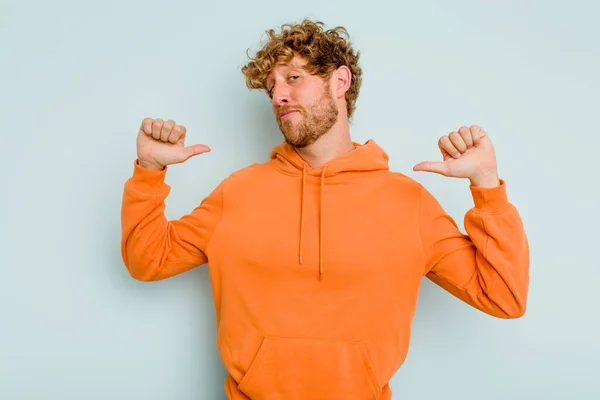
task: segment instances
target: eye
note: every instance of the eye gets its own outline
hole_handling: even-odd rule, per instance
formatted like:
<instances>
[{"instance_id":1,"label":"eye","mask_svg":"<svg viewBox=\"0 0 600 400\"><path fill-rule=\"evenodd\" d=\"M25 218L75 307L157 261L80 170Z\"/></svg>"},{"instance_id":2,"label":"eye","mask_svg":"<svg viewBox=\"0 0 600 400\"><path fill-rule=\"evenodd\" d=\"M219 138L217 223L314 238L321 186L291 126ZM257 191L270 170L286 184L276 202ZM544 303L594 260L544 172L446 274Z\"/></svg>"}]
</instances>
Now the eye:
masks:
<instances>
[{"instance_id":1,"label":"eye","mask_svg":"<svg viewBox=\"0 0 600 400\"><path fill-rule=\"evenodd\" d=\"M295 76L291 76L287 79L289 79L293 81L295 81L299 79L301 77L297 75L293 75Z\"/></svg>"}]
</instances>

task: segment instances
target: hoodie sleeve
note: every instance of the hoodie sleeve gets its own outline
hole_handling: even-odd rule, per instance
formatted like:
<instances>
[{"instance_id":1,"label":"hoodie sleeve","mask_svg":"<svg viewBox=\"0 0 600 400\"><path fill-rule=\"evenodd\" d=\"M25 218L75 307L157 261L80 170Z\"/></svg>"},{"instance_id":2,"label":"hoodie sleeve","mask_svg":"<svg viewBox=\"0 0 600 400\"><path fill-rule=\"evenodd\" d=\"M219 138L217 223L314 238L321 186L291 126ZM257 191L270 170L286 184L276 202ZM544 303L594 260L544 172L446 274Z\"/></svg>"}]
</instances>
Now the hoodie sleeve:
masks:
<instances>
[{"instance_id":1,"label":"hoodie sleeve","mask_svg":"<svg viewBox=\"0 0 600 400\"><path fill-rule=\"evenodd\" d=\"M206 250L212 234L221 218L223 199L222 183L190 213L177 220L168 221L164 214L166 198L171 189L164 181L166 170L156 171L140 167L136 159L132 177L126 181L122 200L121 217L122 232L121 245L121 254L126 267L133 278L143 281L157 281L182 273L207 262Z\"/></svg>"},{"instance_id":2,"label":"hoodie sleeve","mask_svg":"<svg viewBox=\"0 0 600 400\"><path fill-rule=\"evenodd\" d=\"M464 219L467 236L460 232L455 222L443 209L434 197L423 188L421 194L420 217L420 226L421 238L425 255L425 275L433 282L465 302L486 313L499 318L517 318L525 314L528 291L529 277L529 247L522 221L517 210L507 199L505 181L500 179L500 186L492 188L470 187L475 206L466 213Z\"/></svg>"}]
</instances>

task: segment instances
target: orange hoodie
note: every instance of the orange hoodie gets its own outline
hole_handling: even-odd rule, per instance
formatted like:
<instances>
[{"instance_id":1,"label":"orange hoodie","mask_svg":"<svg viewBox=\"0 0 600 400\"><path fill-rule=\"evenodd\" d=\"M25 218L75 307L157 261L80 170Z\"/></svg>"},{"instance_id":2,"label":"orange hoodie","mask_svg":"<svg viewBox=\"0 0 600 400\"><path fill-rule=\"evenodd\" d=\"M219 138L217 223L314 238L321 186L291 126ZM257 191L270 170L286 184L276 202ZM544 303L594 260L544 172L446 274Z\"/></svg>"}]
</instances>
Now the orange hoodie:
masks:
<instances>
[{"instance_id":1,"label":"orange hoodie","mask_svg":"<svg viewBox=\"0 0 600 400\"><path fill-rule=\"evenodd\" d=\"M285 142L273 149L269 162L251 165L230 175L192 212L178 220L168 221L163 214L169 187L164 181L166 171L147 170L134 163L133 176L125 183L122 210L122 258L132 277L145 281L162 280L208 262L216 312L218 349L228 373L224 384L228 399L277 400L391 400L389 381L402 364L406 356L420 284L424 275L458 298L484 312L500 318L517 318L525 313L528 287L529 249L522 222L515 207L508 202L504 180L498 188L470 187L475 206L465 215L466 237L425 188L404 174L389 172L387 154L372 140L314 170Z\"/></svg>"}]
</instances>

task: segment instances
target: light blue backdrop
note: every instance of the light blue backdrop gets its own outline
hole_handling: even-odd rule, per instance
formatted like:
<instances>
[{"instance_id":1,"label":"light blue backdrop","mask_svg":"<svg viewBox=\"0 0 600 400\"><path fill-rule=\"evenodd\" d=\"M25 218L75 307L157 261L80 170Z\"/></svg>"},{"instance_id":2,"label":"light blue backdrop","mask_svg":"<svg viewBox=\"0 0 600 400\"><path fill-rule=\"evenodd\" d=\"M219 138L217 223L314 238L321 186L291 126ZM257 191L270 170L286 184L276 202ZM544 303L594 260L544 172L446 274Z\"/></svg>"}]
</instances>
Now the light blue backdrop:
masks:
<instances>
[{"instance_id":1,"label":"light blue backdrop","mask_svg":"<svg viewBox=\"0 0 600 400\"><path fill-rule=\"evenodd\" d=\"M0 149L2 164L0 239L0 399L103 400L162 400L223 399L224 371L215 348L214 312L206 267L150 285L131 279L119 254L121 186L131 174L137 130L144 116L170 118L187 126L190 143L207 143L213 151L170 169L167 180L172 187L167 212L174 219L189 211L228 174L253 162L267 160L270 148L281 140L266 95L247 91L240 71L247 49L256 50L266 29L308 17L347 27L357 48L361 50L364 81L351 131L356 142L374 138L391 155L391 167L423 182L462 227L463 216L472 203L466 182L411 171L416 162L438 158L437 139L462 125L479 124L488 131L497 151L501 176L507 181L509 196L523 214L532 250L530 302L524 319L505 321L483 315L425 280L416 315L410 352L405 364L392 381L394 399L528 399L598 399L600 264L597 257L600 196L598 172L600 93L600 7L592 1L380 1L140 1L31 1L1 0L0 5Z\"/></svg>"}]
</instances>

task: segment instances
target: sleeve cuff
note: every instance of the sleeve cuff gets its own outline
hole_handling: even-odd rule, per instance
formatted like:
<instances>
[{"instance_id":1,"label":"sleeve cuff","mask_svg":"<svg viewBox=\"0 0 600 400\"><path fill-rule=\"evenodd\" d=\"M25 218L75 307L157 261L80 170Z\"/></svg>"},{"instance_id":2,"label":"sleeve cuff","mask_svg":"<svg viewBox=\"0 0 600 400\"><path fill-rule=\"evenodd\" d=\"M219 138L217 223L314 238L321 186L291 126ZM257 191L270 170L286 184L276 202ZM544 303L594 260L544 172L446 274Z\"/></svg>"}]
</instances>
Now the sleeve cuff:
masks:
<instances>
[{"instance_id":1,"label":"sleeve cuff","mask_svg":"<svg viewBox=\"0 0 600 400\"><path fill-rule=\"evenodd\" d=\"M500 179L500 185L492 188L487 188L470 185L470 189L474 203L474 210L478 212L493 213L497 213L505 211L510 205L506 191L506 184L504 180Z\"/></svg>"},{"instance_id":2,"label":"sleeve cuff","mask_svg":"<svg viewBox=\"0 0 600 400\"><path fill-rule=\"evenodd\" d=\"M163 187L167 169L167 167L160 171L158 171L142 167L139 165L139 161L137 158L134 162L134 170L130 182L136 189L143 192L154 193L159 192Z\"/></svg>"}]
</instances>

